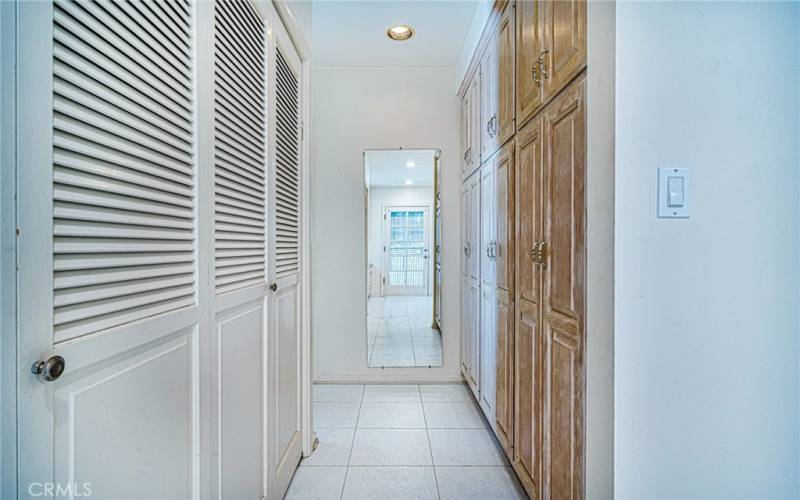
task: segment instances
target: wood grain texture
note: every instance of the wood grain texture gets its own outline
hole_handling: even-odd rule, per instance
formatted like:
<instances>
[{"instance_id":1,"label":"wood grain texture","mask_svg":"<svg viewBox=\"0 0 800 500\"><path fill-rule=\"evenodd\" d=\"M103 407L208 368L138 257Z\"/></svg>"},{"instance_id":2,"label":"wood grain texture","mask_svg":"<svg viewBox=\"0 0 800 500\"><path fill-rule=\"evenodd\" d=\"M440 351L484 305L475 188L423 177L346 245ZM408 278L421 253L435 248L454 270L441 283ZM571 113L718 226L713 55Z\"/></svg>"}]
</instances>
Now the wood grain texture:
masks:
<instances>
[{"instance_id":1,"label":"wood grain texture","mask_svg":"<svg viewBox=\"0 0 800 500\"><path fill-rule=\"evenodd\" d=\"M516 219L515 284L517 299L525 299L532 303L540 303L540 289L538 271L531 254L534 244L542 239L542 200L544 145L543 123L541 118L536 118L518 132L515 140L516 148L515 160L516 164Z\"/></svg>"},{"instance_id":2,"label":"wood grain texture","mask_svg":"<svg viewBox=\"0 0 800 500\"><path fill-rule=\"evenodd\" d=\"M513 297L514 278L515 232L515 194L514 183L516 166L514 161L515 153L515 142L510 142L503 147L495 157L496 209L496 280L498 289L511 292Z\"/></svg>"},{"instance_id":3,"label":"wood grain texture","mask_svg":"<svg viewBox=\"0 0 800 500\"><path fill-rule=\"evenodd\" d=\"M549 244L544 284L543 320L546 343L544 413L545 436L543 489L545 498L561 498L578 499L584 497L584 412L585 400L584 373L585 317L584 306L585 284L585 201L586 137L585 76L575 81L545 109L544 125L547 147L545 166L545 237Z\"/></svg>"},{"instance_id":4,"label":"wood grain texture","mask_svg":"<svg viewBox=\"0 0 800 500\"><path fill-rule=\"evenodd\" d=\"M516 114L515 103L515 48L516 44L515 21L515 15L516 9L512 3L505 7L502 13L495 32L496 56L498 66L496 88L497 95L495 141L498 146L505 144L515 134L515 118Z\"/></svg>"},{"instance_id":5,"label":"wood grain texture","mask_svg":"<svg viewBox=\"0 0 800 500\"><path fill-rule=\"evenodd\" d=\"M518 128L523 125L544 105L544 90L541 79L535 79L533 74L534 68L538 71L537 61L543 51L544 35L544 0L516 0L516 50L515 54L516 88L516 119Z\"/></svg>"},{"instance_id":6,"label":"wood grain texture","mask_svg":"<svg viewBox=\"0 0 800 500\"><path fill-rule=\"evenodd\" d=\"M496 380L496 434L500 443L508 458L513 461L514 383L513 375L514 359L514 333L515 325L514 314L513 295L506 290L498 289L496 295L497 349Z\"/></svg>"},{"instance_id":7,"label":"wood grain texture","mask_svg":"<svg viewBox=\"0 0 800 500\"><path fill-rule=\"evenodd\" d=\"M586 0L557 0L545 2L543 11L544 27L543 33L544 37L543 50L547 50L546 59L546 65L547 77L543 79L544 86L545 102L553 98L573 80L586 66L587 57Z\"/></svg>"}]
</instances>

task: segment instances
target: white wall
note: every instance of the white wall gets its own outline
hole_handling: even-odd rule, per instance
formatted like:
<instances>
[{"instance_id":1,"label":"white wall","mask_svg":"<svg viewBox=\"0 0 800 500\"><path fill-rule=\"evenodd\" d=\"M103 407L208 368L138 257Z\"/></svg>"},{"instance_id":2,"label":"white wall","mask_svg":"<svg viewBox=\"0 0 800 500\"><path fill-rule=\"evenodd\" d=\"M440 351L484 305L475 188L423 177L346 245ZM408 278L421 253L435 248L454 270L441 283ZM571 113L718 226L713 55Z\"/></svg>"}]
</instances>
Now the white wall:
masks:
<instances>
[{"instance_id":1,"label":"white wall","mask_svg":"<svg viewBox=\"0 0 800 500\"><path fill-rule=\"evenodd\" d=\"M319 380L459 380L458 353L459 339L459 185L459 108L455 90L455 71L451 68L397 69L315 68L313 72L311 177L312 181L312 323L315 378ZM365 230L363 151L369 149L399 148L442 149L443 274L444 365L439 368L422 369L416 368L379 369L366 367Z\"/></svg>"},{"instance_id":2,"label":"white wall","mask_svg":"<svg viewBox=\"0 0 800 500\"><path fill-rule=\"evenodd\" d=\"M615 495L622 498L708 497L731 498L798 497L800 470L798 338L800 296L798 292L800 131L800 3L621 2L617 4L616 109ZM691 219L685 220L656 219L656 167L665 165L692 168Z\"/></svg>"},{"instance_id":3,"label":"white wall","mask_svg":"<svg viewBox=\"0 0 800 500\"><path fill-rule=\"evenodd\" d=\"M368 253L367 261L375 266L373 278L374 285L373 290L376 296L380 294L380 279L383 275L384 256L382 250L384 234L383 215L385 206L426 206L429 210L428 229L427 233L429 249L428 270L429 289L432 290L433 253L431 248L433 233L433 208L434 192L432 187L426 188L411 188L407 187L391 188L377 188L370 188L369 197Z\"/></svg>"}]
</instances>

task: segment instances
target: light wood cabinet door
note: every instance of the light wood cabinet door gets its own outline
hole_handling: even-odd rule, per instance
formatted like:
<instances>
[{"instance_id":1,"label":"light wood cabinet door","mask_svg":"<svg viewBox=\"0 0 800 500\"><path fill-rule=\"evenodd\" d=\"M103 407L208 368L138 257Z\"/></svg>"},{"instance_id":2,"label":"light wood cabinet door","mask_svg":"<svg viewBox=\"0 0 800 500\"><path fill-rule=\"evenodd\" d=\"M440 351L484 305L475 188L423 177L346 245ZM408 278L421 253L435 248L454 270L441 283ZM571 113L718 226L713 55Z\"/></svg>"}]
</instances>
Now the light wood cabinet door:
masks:
<instances>
[{"instance_id":1,"label":"light wood cabinet door","mask_svg":"<svg viewBox=\"0 0 800 500\"><path fill-rule=\"evenodd\" d=\"M462 146L461 157L461 172L463 177L467 174L469 167L469 161L472 144L472 105L471 101L472 95L471 91L469 86L461 100L461 142Z\"/></svg>"},{"instance_id":2,"label":"light wood cabinet door","mask_svg":"<svg viewBox=\"0 0 800 500\"><path fill-rule=\"evenodd\" d=\"M545 209L544 232L546 241L543 304L543 321L545 341L544 417L545 453L543 486L545 498L583 498L584 490L584 349L585 181L586 135L585 100L585 77L570 84L545 110L545 132L547 147L545 167Z\"/></svg>"},{"instance_id":3,"label":"light wood cabinet door","mask_svg":"<svg viewBox=\"0 0 800 500\"><path fill-rule=\"evenodd\" d=\"M470 143L471 145L468 152L468 168L466 174L468 176L472 174L476 169L480 167L482 161L481 157L480 126L481 116L481 84L479 71L472 78L469 89L470 97L470 132L471 136Z\"/></svg>"},{"instance_id":4,"label":"light wood cabinet door","mask_svg":"<svg viewBox=\"0 0 800 500\"><path fill-rule=\"evenodd\" d=\"M512 295L507 290L497 289L496 294L496 343L496 404L496 434L501 445L509 459L513 461L513 425L514 391L513 373L514 361L514 309Z\"/></svg>"},{"instance_id":5,"label":"light wood cabinet door","mask_svg":"<svg viewBox=\"0 0 800 500\"><path fill-rule=\"evenodd\" d=\"M544 143L542 119L539 117L525 126L516 136L516 152L515 156L516 170L516 236L515 255L516 269L514 286L517 292L515 297L539 304L541 292L539 270L533 259L532 252L534 245L542 239L542 220L543 157Z\"/></svg>"},{"instance_id":6,"label":"light wood cabinet door","mask_svg":"<svg viewBox=\"0 0 800 500\"><path fill-rule=\"evenodd\" d=\"M586 65L587 46L586 41L586 0L554 0L545 3L543 12L544 24L544 40L543 49L546 64L543 69L544 97L545 102L562 90L571 80L579 74Z\"/></svg>"},{"instance_id":7,"label":"light wood cabinet door","mask_svg":"<svg viewBox=\"0 0 800 500\"><path fill-rule=\"evenodd\" d=\"M480 78L480 119L478 124L481 147L481 161L485 162L496 149L497 141L493 128L497 119L498 91L498 78L499 74L496 42L493 37L486 46L480 60L479 70Z\"/></svg>"},{"instance_id":8,"label":"light wood cabinet door","mask_svg":"<svg viewBox=\"0 0 800 500\"><path fill-rule=\"evenodd\" d=\"M516 326L514 338L514 365L513 377L514 381L513 438L514 443L512 464L524 488L532 499L540 498L542 462L542 402L541 371L543 342L541 330L540 305L523 299L515 302L516 314Z\"/></svg>"},{"instance_id":9,"label":"light wood cabinet door","mask_svg":"<svg viewBox=\"0 0 800 500\"><path fill-rule=\"evenodd\" d=\"M515 134L515 49L516 43L515 20L515 5L511 2L506 5L498 23L495 35L496 69L497 73L496 80L496 117L494 122L491 126L495 141L495 148L505 143Z\"/></svg>"},{"instance_id":10,"label":"light wood cabinet door","mask_svg":"<svg viewBox=\"0 0 800 500\"><path fill-rule=\"evenodd\" d=\"M544 103L544 88L538 59L542 56L544 37L544 0L516 0L516 43L515 47L516 97L516 122L518 127L522 126Z\"/></svg>"},{"instance_id":11,"label":"light wood cabinet door","mask_svg":"<svg viewBox=\"0 0 800 500\"><path fill-rule=\"evenodd\" d=\"M515 235L514 227L515 221L514 176L516 167L514 161L514 142L510 142L504 146L496 156L494 168L495 168L496 226L496 237L493 252L496 263L495 269L497 289L513 293L514 273L514 247Z\"/></svg>"}]
</instances>

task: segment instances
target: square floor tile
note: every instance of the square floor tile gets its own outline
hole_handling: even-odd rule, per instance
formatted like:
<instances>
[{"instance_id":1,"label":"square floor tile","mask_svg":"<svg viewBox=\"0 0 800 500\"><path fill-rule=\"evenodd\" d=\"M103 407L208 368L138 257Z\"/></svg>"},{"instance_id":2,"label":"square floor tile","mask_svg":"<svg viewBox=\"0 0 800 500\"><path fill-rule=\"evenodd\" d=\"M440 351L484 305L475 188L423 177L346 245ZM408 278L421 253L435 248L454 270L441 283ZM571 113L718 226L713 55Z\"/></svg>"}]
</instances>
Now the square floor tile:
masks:
<instances>
[{"instance_id":1,"label":"square floor tile","mask_svg":"<svg viewBox=\"0 0 800 500\"><path fill-rule=\"evenodd\" d=\"M442 500L478 499L493 500L508 500L526 499L527 496L519 484L512 470L506 467L436 467L436 474L439 492Z\"/></svg>"},{"instance_id":2,"label":"square floor tile","mask_svg":"<svg viewBox=\"0 0 800 500\"><path fill-rule=\"evenodd\" d=\"M331 429L317 428L315 431L319 442L316 448L311 455L302 461L302 466L344 466L348 465L351 450L355 431L354 429Z\"/></svg>"},{"instance_id":3,"label":"square floor tile","mask_svg":"<svg viewBox=\"0 0 800 500\"><path fill-rule=\"evenodd\" d=\"M420 384L420 388L422 400L425 402L473 402L473 399L469 392L468 387L464 384Z\"/></svg>"},{"instance_id":4,"label":"square floor tile","mask_svg":"<svg viewBox=\"0 0 800 500\"><path fill-rule=\"evenodd\" d=\"M317 499L321 500L334 499L339 499L342 491L345 477L347 471L347 467L299 467L295 472L284 500L292 500Z\"/></svg>"},{"instance_id":5,"label":"square floor tile","mask_svg":"<svg viewBox=\"0 0 800 500\"><path fill-rule=\"evenodd\" d=\"M421 402L363 402L358 421L358 428L382 428L386 429L397 428L425 428L425 420Z\"/></svg>"},{"instance_id":6,"label":"square floor tile","mask_svg":"<svg viewBox=\"0 0 800 500\"><path fill-rule=\"evenodd\" d=\"M427 425L430 429L439 428L466 429L485 428L487 425L478 407L473 403L424 402L424 409Z\"/></svg>"},{"instance_id":7,"label":"square floor tile","mask_svg":"<svg viewBox=\"0 0 800 500\"><path fill-rule=\"evenodd\" d=\"M396 330L405 331L406 333L410 333L410 326L409 319L405 316L399 316L397 317L390 317L384 318L379 328L379 332L398 331Z\"/></svg>"},{"instance_id":8,"label":"square floor tile","mask_svg":"<svg viewBox=\"0 0 800 500\"><path fill-rule=\"evenodd\" d=\"M349 499L378 500L382 499L403 500L411 500L438 499L438 494L434 472L432 467L351 467L348 472L344 488L343 499Z\"/></svg>"},{"instance_id":9,"label":"square floor tile","mask_svg":"<svg viewBox=\"0 0 800 500\"><path fill-rule=\"evenodd\" d=\"M350 465L375 466L427 466L432 465L427 433L425 429L357 429L350 459Z\"/></svg>"},{"instance_id":10,"label":"square floor tile","mask_svg":"<svg viewBox=\"0 0 800 500\"><path fill-rule=\"evenodd\" d=\"M366 386L364 394L364 402L375 401L396 402L417 401L421 401L420 397L419 386L415 385L400 385L392 384L378 385L375 384Z\"/></svg>"},{"instance_id":11,"label":"square floor tile","mask_svg":"<svg viewBox=\"0 0 800 500\"><path fill-rule=\"evenodd\" d=\"M501 449L488 429L429 429L430 444L435 465L449 466L505 466L506 462Z\"/></svg>"},{"instance_id":12,"label":"square floor tile","mask_svg":"<svg viewBox=\"0 0 800 500\"><path fill-rule=\"evenodd\" d=\"M313 411L314 425L315 429L332 428L355 428L360 404L359 402L315 402Z\"/></svg>"},{"instance_id":13,"label":"square floor tile","mask_svg":"<svg viewBox=\"0 0 800 500\"><path fill-rule=\"evenodd\" d=\"M356 402L360 401L363 394L364 385L332 384L314 384L313 389L313 400L316 402Z\"/></svg>"}]
</instances>

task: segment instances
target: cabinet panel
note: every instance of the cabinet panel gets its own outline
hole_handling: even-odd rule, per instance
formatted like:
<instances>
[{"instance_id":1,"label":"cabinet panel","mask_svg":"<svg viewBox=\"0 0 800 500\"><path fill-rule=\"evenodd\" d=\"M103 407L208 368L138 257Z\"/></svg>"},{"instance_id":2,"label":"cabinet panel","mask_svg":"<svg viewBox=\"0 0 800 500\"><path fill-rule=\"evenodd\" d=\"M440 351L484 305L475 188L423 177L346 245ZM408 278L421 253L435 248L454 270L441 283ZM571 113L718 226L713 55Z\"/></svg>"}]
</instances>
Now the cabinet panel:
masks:
<instances>
[{"instance_id":1,"label":"cabinet panel","mask_svg":"<svg viewBox=\"0 0 800 500\"><path fill-rule=\"evenodd\" d=\"M480 282L482 287L494 288L495 284L496 264L494 258L494 242L496 238L496 218L495 161L488 161L480 170L480 205L479 209L480 219Z\"/></svg>"},{"instance_id":2,"label":"cabinet panel","mask_svg":"<svg viewBox=\"0 0 800 500\"><path fill-rule=\"evenodd\" d=\"M517 309L516 328L514 339L514 375L515 397L513 417L514 433L513 465L523 485L531 498L539 498L542 449L542 435L541 418L542 402L541 377L542 337L540 329L539 305L523 300L519 300L514 303Z\"/></svg>"},{"instance_id":3,"label":"cabinet panel","mask_svg":"<svg viewBox=\"0 0 800 500\"><path fill-rule=\"evenodd\" d=\"M493 37L486 46L480 60L480 91L481 89L479 132L481 147L481 161L485 161L496 149L497 141L492 127L497 119L498 92L498 82L499 72L497 55L497 45Z\"/></svg>"},{"instance_id":4,"label":"cabinet panel","mask_svg":"<svg viewBox=\"0 0 800 500\"><path fill-rule=\"evenodd\" d=\"M468 239L467 243L468 253L468 271L470 279L476 282L480 281L480 263L482 252L480 242L480 175L476 174L468 179L469 192L468 195Z\"/></svg>"},{"instance_id":5,"label":"cabinet panel","mask_svg":"<svg viewBox=\"0 0 800 500\"><path fill-rule=\"evenodd\" d=\"M547 254L547 268L545 288L547 312L554 312L576 320L581 316L583 308L584 238L584 188L585 166L585 79L580 79L573 84L548 107L545 118L545 126L547 139L545 213L545 238L548 243Z\"/></svg>"},{"instance_id":6,"label":"cabinet panel","mask_svg":"<svg viewBox=\"0 0 800 500\"><path fill-rule=\"evenodd\" d=\"M546 394L545 398L546 456L544 491L544 498L571 499L583 499L583 398L583 364L582 347L576 324L569 322L548 321L547 330Z\"/></svg>"},{"instance_id":7,"label":"cabinet panel","mask_svg":"<svg viewBox=\"0 0 800 500\"><path fill-rule=\"evenodd\" d=\"M514 393L513 373L514 365L514 319L513 304L510 293L499 288L496 292L496 308L497 348L496 386L496 433L501 445L509 459L513 459L512 451L513 445L513 423Z\"/></svg>"},{"instance_id":8,"label":"cabinet panel","mask_svg":"<svg viewBox=\"0 0 800 500\"><path fill-rule=\"evenodd\" d=\"M584 377L583 350L584 322L585 203L584 199L586 138L585 119L585 79L581 78L570 85L545 110L545 133L547 140L545 179L545 236L549 246L545 256L543 318L547 341L545 412L545 465L544 482L545 496L549 498L583 498L584 453L583 446Z\"/></svg>"},{"instance_id":9,"label":"cabinet panel","mask_svg":"<svg viewBox=\"0 0 800 500\"><path fill-rule=\"evenodd\" d=\"M460 305L461 313L460 317L461 321L460 350L461 370L464 377L468 379L470 371L471 360L470 347L470 320L471 316L469 287L470 282L468 277L462 277L461 284L461 290Z\"/></svg>"},{"instance_id":10,"label":"cabinet panel","mask_svg":"<svg viewBox=\"0 0 800 500\"><path fill-rule=\"evenodd\" d=\"M469 196L470 192L468 183L464 183L462 186L460 203L461 201L461 269L462 277L469 277L469 259L470 223Z\"/></svg>"},{"instance_id":11,"label":"cabinet panel","mask_svg":"<svg viewBox=\"0 0 800 500\"><path fill-rule=\"evenodd\" d=\"M541 117L527 124L517 135L516 140L516 217L517 238L515 255L516 269L515 287L518 291L516 296L534 303L540 303L540 287L538 277L538 270L532 258L532 250L536 242L542 240L542 218L543 144L544 142Z\"/></svg>"},{"instance_id":12,"label":"cabinet panel","mask_svg":"<svg viewBox=\"0 0 800 500\"><path fill-rule=\"evenodd\" d=\"M478 397L480 388L480 289L478 281L470 279L468 285L468 316L469 356L470 360L467 381L476 397Z\"/></svg>"},{"instance_id":13,"label":"cabinet panel","mask_svg":"<svg viewBox=\"0 0 800 500\"><path fill-rule=\"evenodd\" d=\"M514 248L515 236L514 232L515 202L514 176L515 170L514 155L514 142L505 145L498 154L495 160L495 176L496 216L495 220L496 228L495 247L494 251L496 262L496 277L497 289L513 292L514 274Z\"/></svg>"},{"instance_id":14,"label":"cabinet panel","mask_svg":"<svg viewBox=\"0 0 800 500\"><path fill-rule=\"evenodd\" d=\"M545 101L554 96L570 82L586 65L586 0L558 0L546 2L544 6L544 47L546 63L544 78L544 85Z\"/></svg>"},{"instance_id":15,"label":"cabinet panel","mask_svg":"<svg viewBox=\"0 0 800 500\"><path fill-rule=\"evenodd\" d=\"M497 67L496 94L496 120L492 127L495 140L495 147L505 143L515 134L515 48L516 44L515 19L515 9L513 3L508 3L505 8L497 26L495 38Z\"/></svg>"},{"instance_id":16,"label":"cabinet panel","mask_svg":"<svg viewBox=\"0 0 800 500\"><path fill-rule=\"evenodd\" d=\"M480 384L479 403L491 426L495 426L497 348L497 340L495 319L496 315L496 303L494 286L480 286L480 351L479 355L480 365Z\"/></svg>"},{"instance_id":17,"label":"cabinet panel","mask_svg":"<svg viewBox=\"0 0 800 500\"><path fill-rule=\"evenodd\" d=\"M462 146L461 157L461 169L462 177L467 174L469 167L469 160L472 144L472 106L471 101L472 95L470 91L470 85L461 100L461 111L460 115L461 127L461 142Z\"/></svg>"},{"instance_id":18,"label":"cabinet panel","mask_svg":"<svg viewBox=\"0 0 800 500\"><path fill-rule=\"evenodd\" d=\"M542 105L544 101L543 85L538 62L543 50L544 32L544 0L516 0L516 44L515 48L516 94L516 121L518 126L522 126Z\"/></svg>"}]
</instances>

